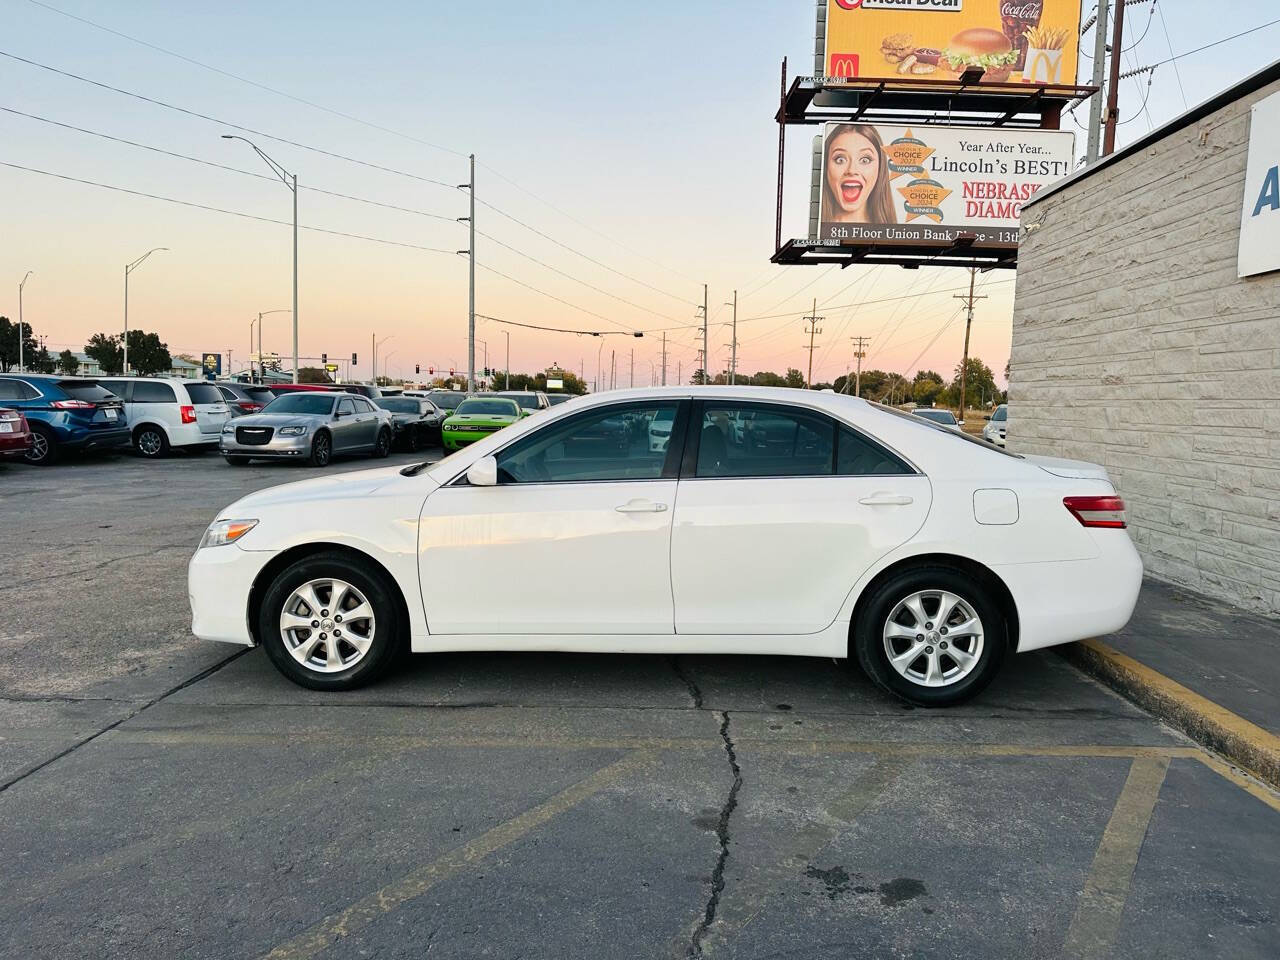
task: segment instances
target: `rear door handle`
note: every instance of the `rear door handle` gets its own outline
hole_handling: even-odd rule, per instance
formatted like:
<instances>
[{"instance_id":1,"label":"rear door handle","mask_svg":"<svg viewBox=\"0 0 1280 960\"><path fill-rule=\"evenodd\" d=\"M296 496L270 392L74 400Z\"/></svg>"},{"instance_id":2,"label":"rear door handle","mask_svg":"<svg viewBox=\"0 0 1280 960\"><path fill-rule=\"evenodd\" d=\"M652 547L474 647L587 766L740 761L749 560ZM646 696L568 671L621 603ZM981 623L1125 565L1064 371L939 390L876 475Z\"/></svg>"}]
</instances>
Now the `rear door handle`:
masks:
<instances>
[{"instance_id":1,"label":"rear door handle","mask_svg":"<svg viewBox=\"0 0 1280 960\"><path fill-rule=\"evenodd\" d=\"M876 493L860 499L858 502L864 505L908 505L913 502L913 498L909 496L886 493Z\"/></svg>"},{"instance_id":2,"label":"rear door handle","mask_svg":"<svg viewBox=\"0 0 1280 960\"><path fill-rule=\"evenodd\" d=\"M666 504L644 499L634 499L624 504L615 507L615 512L626 513L654 513L665 512L668 508Z\"/></svg>"}]
</instances>

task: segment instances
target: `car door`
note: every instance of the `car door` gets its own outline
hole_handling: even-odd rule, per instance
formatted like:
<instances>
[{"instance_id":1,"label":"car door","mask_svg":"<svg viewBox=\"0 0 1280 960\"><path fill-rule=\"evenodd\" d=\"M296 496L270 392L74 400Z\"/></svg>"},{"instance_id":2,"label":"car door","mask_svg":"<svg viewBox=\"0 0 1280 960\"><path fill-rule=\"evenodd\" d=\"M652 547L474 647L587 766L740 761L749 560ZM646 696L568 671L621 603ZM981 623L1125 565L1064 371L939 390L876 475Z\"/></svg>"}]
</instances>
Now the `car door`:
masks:
<instances>
[{"instance_id":1,"label":"car door","mask_svg":"<svg viewBox=\"0 0 1280 960\"><path fill-rule=\"evenodd\" d=\"M334 452L350 452L358 448L360 427L357 421L354 399L349 396L343 396L338 399L334 416L330 429L333 436L333 446Z\"/></svg>"},{"instance_id":2,"label":"car door","mask_svg":"<svg viewBox=\"0 0 1280 960\"><path fill-rule=\"evenodd\" d=\"M182 426L178 399L170 383L158 380L136 379L129 381L129 402L126 407L128 420L132 424L141 422L150 423L160 426L172 442L176 431Z\"/></svg>"},{"instance_id":3,"label":"car door","mask_svg":"<svg viewBox=\"0 0 1280 960\"><path fill-rule=\"evenodd\" d=\"M382 421L372 403L363 397L355 396L351 398L355 406L355 440L360 450L370 450L374 447Z\"/></svg>"},{"instance_id":4,"label":"car door","mask_svg":"<svg viewBox=\"0 0 1280 960\"><path fill-rule=\"evenodd\" d=\"M433 492L425 501L419 524L420 581L428 627L435 634L567 635L672 635L674 627L670 577L670 542L679 450L652 452L640 441L623 450L597 442L598 423L628 411L648 418L680 408L679 400L653 400L594 407L524 435L497 453L499 483L495 486L470 486L464 476Z\"/></svg>"},{"instance_id":5,"label":"car door","mask_svg":"<svg viewBox=\"0 0 1280 960\"><path fill-rule=\"evenodd\" d=\"M805 405L699 400L691 414L672 533L672 584L678 634L801 634L818 632L832 623L857 580L875 561L910 538L923 524L932 497L928 478L873 439Z\"/></svg>"}]
</instances>

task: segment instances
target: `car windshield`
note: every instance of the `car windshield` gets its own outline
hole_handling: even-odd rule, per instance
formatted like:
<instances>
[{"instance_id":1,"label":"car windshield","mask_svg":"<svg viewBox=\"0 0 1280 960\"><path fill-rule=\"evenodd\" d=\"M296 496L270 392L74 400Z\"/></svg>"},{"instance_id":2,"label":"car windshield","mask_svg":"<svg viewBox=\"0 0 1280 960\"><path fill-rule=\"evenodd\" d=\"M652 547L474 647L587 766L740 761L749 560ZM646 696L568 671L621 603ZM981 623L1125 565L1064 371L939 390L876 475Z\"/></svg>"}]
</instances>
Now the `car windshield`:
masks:
<instances>
[{"instance_id":1,"label":"car windshield","mask_svg":"<svg viewBox=\"0 0 1280 960\"><path fill-rule=\"evenodd\" d=\"M436 405L445 410L455 410L462 402L468 398L467 394L460 392L440 392L430 394L429 397Z\"/></svg>"},{"instance_id":2,"label":"car windshield","mask_svg":"<svg viewBox=\"0 0 1280 960\"><path fill-rule=\"evenodd\" d=\"M563 394L557 395L549 395L548 398L549 403L554 406L567 401L571 399L571 395Z\"/></svg>"},{"instance_id":3,"label":"car windshield","mask_svg":"<svg viewBox=\"0 0 1280 960\"><path fill-rule=\"evenodd\" d=\"M331 413L335 399L331 394L317 393L296 393L279 396L264 408L263 413L319 415L324 416Z\"/></svg>"},{"instance_id":4,"label":"car windshield","mask_svg":"<svg viewBox=\"0 0 1280 960\"><path fill-rule=\"evenodd\" d=\"M953 414L948 411L938 410L916 410L915 415L934 422L946 425L956 425L957 421Z\"/></svg>"},{"instance_id":5,"label":"car windshield","mask_svg":"<svg viewBox=\"0 0 1280 960\"><path fill-rule=\"evenodd\" d=\"M95 381L87 380L62 380L56 385L72 399L96 403L111 399L115 399L115 395Z\"/></svg>"},{"instance_id":6,"label":"car windshield","mask_svg":"<svg viewBox=\"0 0 1280 960\"><path fill-rule=\"evenodd\" d=\"M516 416L519 412L514 401L510 399L469 398L458 406L456 413L462 415Z\"/></svg>"},{"instance_id":7,"label":"car windshield","mask_svg":"<svg viewBox=\"0 0 1280 960\"><path fill-rule=\"evenodd\" d=\"M376 401L376 405L394 413L406 413L417 414L421 412L418 400L413 398L395 397L383 397Z\"/></svg>"},{"instance_id":8,"label":"car windshield","mask_svg":"<svg viewBox=\"0 0 1280 960\"><path fill-rule=\"evenodd\" d=\"M990 418L994 422L1002 422L1007 420L1007 408L1001 404L995 411Z\"/></svg>"},{"instance_id":9,"label":"car windshield","mask_svg":"<svg viewBox=\"0 0 1280 960\"><path fill-rule=\"evenodd\" d=\"M224 402L224 398L214 385L206 383L187 383L185 386L193 404L207 404Z\"/></svg>"},{"instance_id":10,"label":"car windshield","mask_svg":"<svg viewBox=\"0 0 1280 960\"><path fill-rule=\"evenodd\" d=\"M521 408L533 410L538 408L537 398L536 394L502 394L505 396L518 403Z\"/></svg>"},{"instance_id":11,"label":"car windshield","mask_svg":"<svg viewBox=\"0 0 1280 960\"><path fill-rule=\"evenodd\" d=\"M245 395L255 402L266 404L271 402L275 396L271 391L265 388L255 387L244 387L240 388Z\"/></svg>"}]
</instances>

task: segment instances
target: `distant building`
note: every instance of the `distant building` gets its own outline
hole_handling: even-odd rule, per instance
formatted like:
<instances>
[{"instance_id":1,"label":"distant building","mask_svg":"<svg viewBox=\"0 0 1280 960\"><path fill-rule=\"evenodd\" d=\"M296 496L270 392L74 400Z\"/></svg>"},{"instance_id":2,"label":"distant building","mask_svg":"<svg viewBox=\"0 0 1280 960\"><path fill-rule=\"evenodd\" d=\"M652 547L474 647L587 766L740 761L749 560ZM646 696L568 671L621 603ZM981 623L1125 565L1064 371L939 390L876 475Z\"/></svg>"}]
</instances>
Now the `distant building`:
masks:
<instances>
[{"instance_id":1,"label":"distant building","mask_svg":"<svg viewBox=\"0 0 1280 960\"><path fill-rule=\"evenodd\" d=\"M195 379L201 376L201 365L173 356L170 368L159 375L184 379ZM77 375L83 377L96 377L104 375L99 362L82 351L72 351L79 365Z\"/></svg>"}]
</instances>

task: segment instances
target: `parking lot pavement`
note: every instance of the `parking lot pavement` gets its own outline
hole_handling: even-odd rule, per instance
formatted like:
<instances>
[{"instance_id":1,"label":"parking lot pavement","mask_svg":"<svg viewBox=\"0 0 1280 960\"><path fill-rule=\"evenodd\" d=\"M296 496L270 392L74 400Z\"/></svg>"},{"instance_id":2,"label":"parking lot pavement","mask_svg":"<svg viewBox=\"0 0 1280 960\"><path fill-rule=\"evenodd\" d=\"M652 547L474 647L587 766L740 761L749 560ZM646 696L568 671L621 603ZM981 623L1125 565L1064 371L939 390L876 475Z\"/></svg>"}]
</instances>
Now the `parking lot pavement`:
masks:
<instances>
[{"instance_id":1,"label":"parking lot pavement","mask_svg":"<svg viewBox=\"0 0 1280 960\"><path fill-rule=\"evenodd\" d=\"M380 685L340 696L305 691L280 678L262 654L197 642L186 634L185 561L205 524L242 491L313 473L296 467L234 470L207 456L152 464L124 459L3 475L0 508L13 515L13 489L24 486L19 557L5 551L5 630L0 731L0 956L279 958L420 957L1273 957L1280 934L1280 799L1049 653L1014 657L988 693L956 710L912 710L879 694L863 678L827 661L774 658L485 654L418 656Z\"/></svg>"}]
</instances>

